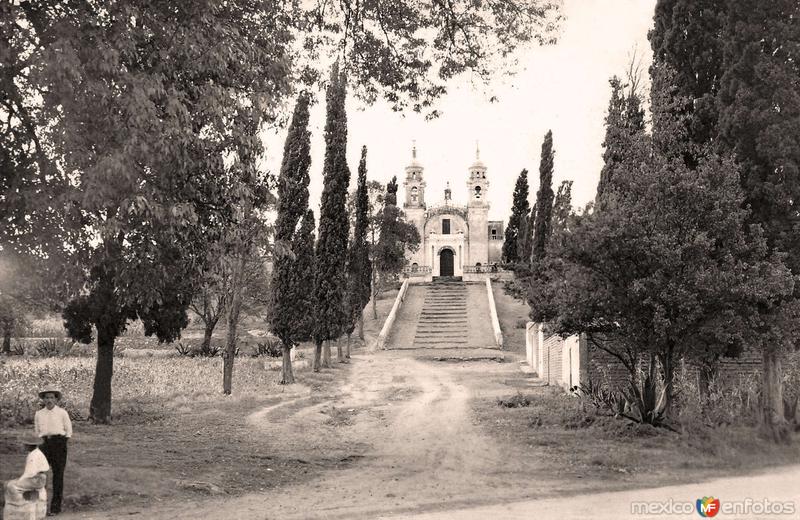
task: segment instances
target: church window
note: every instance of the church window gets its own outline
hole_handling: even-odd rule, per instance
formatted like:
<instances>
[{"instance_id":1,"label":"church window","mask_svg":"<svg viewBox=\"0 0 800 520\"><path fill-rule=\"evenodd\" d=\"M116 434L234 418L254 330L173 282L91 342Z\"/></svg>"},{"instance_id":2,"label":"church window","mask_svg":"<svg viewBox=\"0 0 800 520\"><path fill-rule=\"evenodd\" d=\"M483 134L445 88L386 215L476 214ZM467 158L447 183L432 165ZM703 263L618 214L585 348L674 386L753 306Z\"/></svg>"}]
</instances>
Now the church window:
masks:
<instances>
[{"instance_id":1,"label":"church window","mask_svg":"<svg viewBox=\"0 0 800 520\"><path fill-rule=\"evenodd\" d=\"M476 186L474 190L474 195L476 199L479 199L481 196L481 188L480 186Z\"/></svg>"},{"instance_id":2,"label":"church window","mask_svg":"<svg viewBox=\"0 0 800 520\"><path fill-rule=\"evenodd\" d=\"M417 187L413 187L411 190L411 199L412 203L416 203L418 199L418 189Z\"/></svg>"},{"instance_id":3,"label":"church window","mask_svg":"<svg viewBox=\"0 0 800 520\"><path fill-rule=\"evenodd\" d=\"M497 231L496 229L492 229L491 232L491 238L492 240L496 240L498 239L497 235Z\"/></svg>"},{"instance_id":4,"label":"church window","mask_svg":"<svg viewBox=\"0 0 800 520\"><path fill-rule=\"evenodd\" d=\"M442 219L442 234L450 234L450 219Z\"/></svg>"}]
</instances>

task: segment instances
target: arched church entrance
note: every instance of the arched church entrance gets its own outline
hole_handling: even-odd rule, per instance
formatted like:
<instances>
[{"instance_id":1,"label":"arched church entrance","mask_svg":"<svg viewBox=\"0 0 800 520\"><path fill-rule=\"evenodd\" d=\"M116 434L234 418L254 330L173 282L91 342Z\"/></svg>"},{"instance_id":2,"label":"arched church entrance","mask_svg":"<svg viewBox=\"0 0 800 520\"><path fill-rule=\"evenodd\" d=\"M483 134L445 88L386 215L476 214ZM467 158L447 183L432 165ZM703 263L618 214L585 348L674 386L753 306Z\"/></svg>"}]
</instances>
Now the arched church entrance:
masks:
<instances>
[{"instance_id":1,"label":"arched church entrance","mask_svg":"<svg viewBox=\"0 0 800 520\"><path fill-rule=\"evenodd\" d=\"M440 276L454 276L454 254L453 250L448 248L443 248L440 253Z\"/></svg>"}]
</instances>

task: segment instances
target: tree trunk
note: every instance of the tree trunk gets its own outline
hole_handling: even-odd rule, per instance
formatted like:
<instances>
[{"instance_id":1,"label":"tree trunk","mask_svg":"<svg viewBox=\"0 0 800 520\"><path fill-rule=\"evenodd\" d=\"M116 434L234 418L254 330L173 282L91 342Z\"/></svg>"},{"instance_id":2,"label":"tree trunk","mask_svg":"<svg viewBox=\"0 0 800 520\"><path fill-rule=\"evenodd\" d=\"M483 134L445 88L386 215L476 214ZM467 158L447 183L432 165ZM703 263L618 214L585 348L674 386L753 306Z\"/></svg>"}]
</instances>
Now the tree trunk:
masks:
<instances>
[{"instance_id":1,"label":"tree trunk","mask_svg":"<svg viewBox=\"0 0 800 520\"><path fill-rule=\"evenodd\" d=\"M344 350L340 340L336 340L337 354L337 361L340 363L345 363L346 361L344 355ZM350 335L348 332L348 339Z\"/></svg>"},{"instance_id":2,"label":"tree trunk","mask_svg":"<svg viewBox=\"0 0 800 520\"><path fill-rule=\"evenodd\" d=\"M201 346L201 350L205 352L209 350L212 337L216 322L215 320L213 321L210 320L205 323L203 340Z\"/></svg>"},{"instance_id":3,"label":"tree trunk","mask_svg":"<svg viewBox=\"0 0 800 520\"><path fill-rule=\"evenodd\" d=\"M332 340L328 340L323 343L322 357L322 361L321 366L324 368L331 368L331 354L330 341Z\"/></svg>"},{"instance_id":4,"label":"tree trunk","mask_svg":"<svg viewBox=\"0 0 800 520\"><path fill-rule=\"evenodd\" d=\"M669 417L672 411L674 374L674 361L672 352L674 351L670 348L667 354L662 357L662 366L664 374L665 396L665 400L664 417Z\"/></svg>"},{"instance_id":5,"label":"tree trunk","mask_svg":"<svg viewBox=\"0 0 800 520\"><path fill-rule=\"evenodd\" d=\"M373 320L378 318L376 307L377 295L377 279L375 270L373 265L372 280L372 302Z\"/></svg>"},{"instance_id":6,"label":"tree trunk","mask_svg":"<svg viewBox=\"0 0 800 520\"><path fill-rule=\"evenodd\" d=\"M291 345L284 343L282 350L282 361L281 384L293 384L295 380L293 373L291 359Z\"/></svg>"},{"instance_id":7,"label":"tree trunk","mask_svg":"<svg viewBox=\"0 0 800 520\"><path fill-rule=\"evenodd\" d=\"M350 359L351 355L351 343L352 333L348 333L347 336L345 355L345 359Z\"/></svg>"},{"instance_id":8,"label":"tree trunk","mask_svg":"<svg viewBox=\"0 0 800 520\"><path fill-rule=\"evenodd\" d=\"M113 358L115 339L113 327L98 325L97 329L98 335L98 346L96 366L93 388L93 393L90 404L89 415L89 420L97 424L109 424L111 420L111 397L113 366Z\"/></svg>"},{"instance_id":9,"label":"tree trunk","mask_svg":"<svg viewBox=\"0 0 800 520\"><path fill-rule=\"evenodd\" d=\"M12 331L10 327L8 328L4 328L3 333L2 354L11 354L11 341Z\"/></svg>"},{"instance_id":10,"label":"tree trunk","mask_svg":"<svg viewBox=\"0 0 800 520\"><path fill-rule=\"evenodd\" d=\"M239 317L242 301L242 284L245 260L245 254L240 254L235 263L232 279L231 296L227 326L228 324L226 347L223 353L223 394L230 395L232 391L232 385L233 371L238 335L238 325Z\"/></svg>"},{"instance_id":11,"label":"tree trunk","mask_svg":"<svg viewBox=\"0 0 800 520\"><path fill-rule=\"evenodd\" d=\"M776 442L783 442L787 440L789 432L784 415L784 410L782 390L782 365L780 355L776 349L765 347L762 353L762 415L761 419L763 432Z\"/></svg>"},{"instance_id":12,"label":"tree trunk","mask_svg":"<svg viewBox=\"0 0 800 520\"><path fill-rule=\"evenodd\" d=\"M364 326L363 309L362 311L359 315L358 322L358 336L360 340L364 341Z\"/></svg>"},{"instance_id":13,"label":"tree trunk","mask_svg":"<svg viewBox=\"0 0 800 520\"><path fill-rule=\"evenodd\" d=\"M322 341L318 340L315 340L315 344L314 355L313 359L312 368L314 372L320 372L321 362Z\"/></svg>"}]
</instances>

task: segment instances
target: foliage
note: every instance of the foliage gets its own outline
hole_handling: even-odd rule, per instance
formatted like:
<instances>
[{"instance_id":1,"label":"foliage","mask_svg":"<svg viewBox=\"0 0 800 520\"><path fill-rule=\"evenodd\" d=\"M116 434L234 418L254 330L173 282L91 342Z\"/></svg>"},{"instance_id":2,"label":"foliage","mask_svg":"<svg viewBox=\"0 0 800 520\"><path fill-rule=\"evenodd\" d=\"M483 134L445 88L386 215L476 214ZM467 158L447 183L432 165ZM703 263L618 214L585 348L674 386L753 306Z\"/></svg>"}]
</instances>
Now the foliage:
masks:
<instances>
[{"instance_id":1,"label":"foliage","mask_svg":"<svg viewBox=\"0 0 800 520\"><path fill-rule=\"evenodd\" d=\"M76 343L72 340L65 338L49 338L38 341L35 345L36 354L40 357L61 357L68 356Z\"/></svg>"},{"instance_id":2,"label":"foliage","mask_svg":"<svg viewBox=\"0 0 800 520\"><path fill-rule=\"evenodd\" d=\"M653 63L651 67L651 76L656 77L661 73L659 69L670 68L676 72L671 84L676 87L675 95L683 101L675 108L685 126L688 140L698 145L706 144L715 136L718 110L715 97L719 90L719 84L723 71L723 41L722 34L725 20L726 0L659 0L655 8L654 27L648 34L653 52ZM694 158L687 153L689 166L694 166ZM661 130L655 125L654 134Z\"/></svg>"},{"instance_id":3,"label":"foliage","mask_svg":"<svg viewBox=\"0 0 800 520\"><path fill-rule=\"evenodd\" d=\"M367 242L367 235L369 223L369 204L367 180L366 159L367 150L365 145L362 149L361 159L358 170L358 179L355 204L355 220L353 234L348 251L347 269L347 295L346 299L348 323L345 332L352 333L358 320L362 316L363 310L369 301L371 293L372 267L369 255L369 246Z\"/></svg>"},{"instance_id":4,"label":"foliage","mask_svg":"<svg viewBox=\"0 0 800 520\"><path fill-rule=\"evenodd\" d=\"M612 90L605 122L606 132L603 144L604 149L603 158L604 162L597 189L596 203L601 204L603 196L609 184L613 182L614 176L617 169L635 167L636 161L642 159L632 153L640 149L635 146L636 141L643 135L645 130L644 119L639 92L633 86L626 95L625 90L628 85L623 84L618 77L614 76L609 81ZM633 78L630 83L636 84Z\"/></svg>"},{"instance_id":5,"label":"foliage","mask_svg":"<svg viewBox=\"0 0 800 520\"><path fill-rule=\"evenodd\" d=\"M732 153L740 167L745 206L750 209L746 224L757 224L763 231L768 247L784 255L784 261L796 276L800 271L798 230L800 225L796 202L800 193L800 156L797 126L800 96L796 87L800 54L795 43L800 37L796 2L785 0L755 5L746 1L703 0L698 2L678 0L658 3L655 26L650 36L655 58L651 72L654 88L671 98L670 103L659 103L673 113L663 117L664 109L654 110L654 137L662 150L677 149L689 166L694 168L699 149L707 142L713 143L723 153ZM792 348L798 336L797 319L800 314L799 291L796 285L793 294L762 300L754 307L760 316L751 322L758 334L753 343L762 347L764 425L775 438L785 438L779 351ZM668 121L675 113L680 117L676 122ZM682 145L675 148L675 134Z\"/></svg>"},{"instance_id":6,"label":"foliage","mask_svg":"<svg viewBox=\"0 0 800 520\"><path fill-rule=\"evenodd\" d=\"M283 353L283 346L281 341L277 338L273 339L268 338L262 342L257 342L253 350L253 357L258 357L265 356L274 358L281 357Z\"/></svg>"},{"instance_id":7,"label":"foliage","mask_svg":"<svg viewBox=\"0 0 800 520\"><path fill-rule=\"evenodd\" d=\"M313 77L330 56L343 59L356 94L370 103L382 95L396 110L411 109L417 112L430 110L434 99L446 92L446 81L468 71L487 81L508 67L497 68L498 63L504 62L508 65L511 54L520 43L535 41L542 44L554 42L559 20L557 3L546 0L484 3L448 3L412 1L392 5L391 9L380 3L368 4L347 0L341 3L309 2L306 10L298 15L298 27L303 33L298 42L307 54L301 65L307 65L302 77ZM439 112L433 111L427 115L434 116Z\"/></svg>"},{"instance_id":8,"label":"foliage","mask_svg":"<svg viewBox=\"0 0 800 520\"><path fill-rule=\"evenodd\" d=\"M592 406L599 410L606 410L616 415L621 414L624 410L624 403L620 407L621 401L620 396L618 392L610 388L607 384L592 380L589 380L571 388L570 390L582 398L590 402Z\"/></svg>"},{"instance_id":9,"label":"foliage","mask_svg":"<svg viewBox=\"0 0 800 520\"><path fill-rule=\"evenodd\" d=\"M174 347L179 356L194 358L195 357L219 357L222 352L221 346L208 344L204 342L197 346L187 343L178 342Z\"/></svg>"},{"instance_id":10,"label":"foliage","mask_svg":"<svg viewBox=\"0 0 800 520\"><path fill-rule=\"evenodd\" d=\"M534 226L532 253L532 258L537 261L545 257L547 242L551 233L551 226L553 197L552 184L554 155L552 133L549 129L544 138L541 151L541 157L539 170L540 176L539 188L535 205L537 210Z\"/></svg>"},{"instance_id":11,"label":"foliage","mask_svg":"<svg viewBox=\"0 0 800 520\"><path fill-rule=\"evenodd\" d=\"M292 315L294 320L293 329L294 341L311 341L313 334L315 317L314 312L314 301L313 282L315 274L315 238L314 234L315 224L314 213L309 208L303 218L300 229L295 235L292 247L292 252L295 258L291 282L291 292L297 296L290 302Z\"/></svg>"},{"instance_id":12,"label":"foliage","mask_svg":"<svg viewBox=\"0 0 800 520\"><path fill-rule=\"evenodd\" d=\"M324 184L321 203L318 239L315 254L314 310L315 322L313 337L318 346L324 341L335 339L342 333L346 319L342 303L345 290L345 267L349 229L349 225L345 204L350 175L350 171L346 162L347 122L345 109L346 91L346 79L336 64L331 73L331 80L326 93L327 111L325 131L326 150L323 170Z\"/></svg>"},{"instance_id":13,"label":"foliage","mask_svg":"<svg viewBox=\"0 0 800 520\"><path fill-rule=\"evenodd\" d=\"M191 357L192 351L193 353L194 347L190 344L185 344L181 342L177 342L176 346L174 344L175 349L180 356L187 356Z\"/></svg>"},{"instance_id":14,"label":"foliage","mask_svg":"<svg viewBox=\"0 0 800 520\"><path fill-rule=\"evenodd\" d=\"M653 363L650 369L641 382L629 381L627 387L621 392L626 402L621 415L637 422L657 426L665 425L666 409L668 404L667 395L668 390L667 385L659 384L653 369Z\"/></svg>"},{"instance_id":15,"label":"foliage","mask_svg":"<svg viewBox=\"0 0 800 520\"><path fill-rule=\"evenodd\" d=\"M529 396L525 396L519 392L517 394L509 398L500 398L496 401L498 405L506 408L521 408L530 406L532 402Z\"/></svg>"},{"instance_id":16,"label":"foliage","mask_svg":"<svg viewBox=\"0 0 800 520\"><path fill-rule=\"evenodd\" d=\"M516 249L520 259L520 264L526 264L530 262L532 251L534 226L536 209L534 204L534 206L528 213L522 216L520 220L516 242Z\"/></svg>"},{"instance_id":17,"label":"foliage","mask_svg":"<svg viewBox=\"0 0 800 520\"><path fill-rule=\"evenodd\" d=\"M310 157L310 133L307 128L309 99L307 95L302 94L298 97L284 148L284 152L278 184L278 208L275 227L275 254L272 278L272 287L268 318L270 329L287 347L309 333L303 331L302 322L310 314L309 309L299 304L307 300L310 290L308 286L308 266L314 251L295 251L295 247L300 248L304 246L303 240L309 240L307 225L313 226L313 215L307 216ZM302 231L295 231L302 216ZM310 217L310 225L306 222Z\"/></svg>"},{"instance_id":18,"label":"foliage","mask_svg":"<svg viewBox=\"0 0 800 520\"><path fill-rule=\"evenodd\" d=\"M379 216L379 236L377 244L373 249L374 267L378 276L376 292L380 292L383 287L397 276L406 265L408 251L414 252L419 248L420 238L417 228L412 224L405 221L404 214L396 205L397 182L395 177L387 184L383 208Z\"/></svg>"},{"instance_id":19,"label":"foliage","mask_svg":"<svg viewBox=\"0 0 800 520\"><path fill-rule=\"evenodd\" d=\"M523 259L518 250L518 236L527 237L527 219L530 208L528 200L529 189L527 177L528 173L527 169L523 169L518 176L513 194L513 198L511 212L505 231L505 238L502 251L502 260L507 263L515 263Z\"/></svg>"}]
</instances>

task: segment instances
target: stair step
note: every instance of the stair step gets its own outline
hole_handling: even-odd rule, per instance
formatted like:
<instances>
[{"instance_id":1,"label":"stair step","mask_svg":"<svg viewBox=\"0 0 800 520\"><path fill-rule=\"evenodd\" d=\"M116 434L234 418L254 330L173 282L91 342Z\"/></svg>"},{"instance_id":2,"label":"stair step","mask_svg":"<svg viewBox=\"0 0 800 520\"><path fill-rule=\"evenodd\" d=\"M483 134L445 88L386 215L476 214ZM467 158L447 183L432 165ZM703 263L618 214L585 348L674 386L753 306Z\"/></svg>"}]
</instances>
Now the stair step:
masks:
<instances>
[{"instance_id":1,"label":"stair step","mask_svg":"<svg viewBox=\"0 0 800 520\"><path fill-rule=\"evenodd\" d=\"M468 344L468 340L464 338L456 339L451 338L435 339L429 339L415 339L413 343L415 345L434 345L457 344L463 345Z\"/></svg>"},{"instance_id":2,"label":"stair step","mask_svg":"<svg viewBox=\"0 0 800 520\"><path fill-rule=\"evenodd\" d=\"M417 331L415 337L419 338L426 337L424 338L439 337L447 337L462 338L466 335L463 330L454 330L448 331L438 330L436 331L422 331L424 332Z\"/></svg>"}]
</instances>

